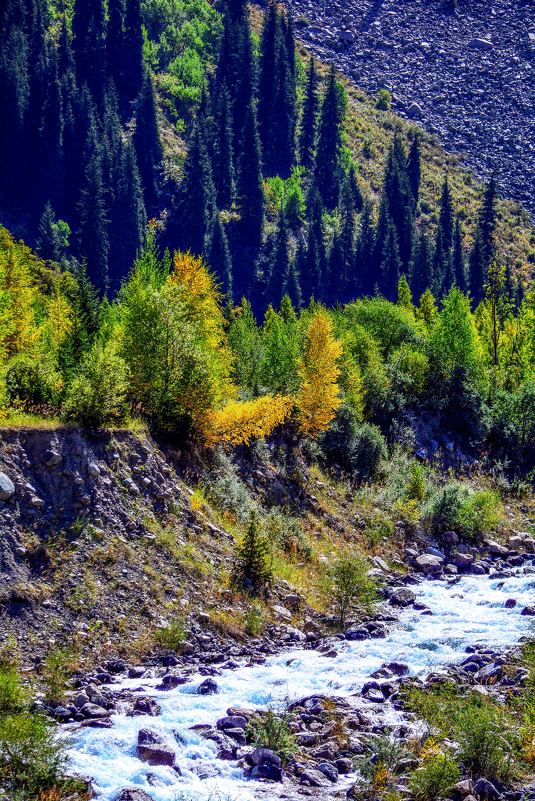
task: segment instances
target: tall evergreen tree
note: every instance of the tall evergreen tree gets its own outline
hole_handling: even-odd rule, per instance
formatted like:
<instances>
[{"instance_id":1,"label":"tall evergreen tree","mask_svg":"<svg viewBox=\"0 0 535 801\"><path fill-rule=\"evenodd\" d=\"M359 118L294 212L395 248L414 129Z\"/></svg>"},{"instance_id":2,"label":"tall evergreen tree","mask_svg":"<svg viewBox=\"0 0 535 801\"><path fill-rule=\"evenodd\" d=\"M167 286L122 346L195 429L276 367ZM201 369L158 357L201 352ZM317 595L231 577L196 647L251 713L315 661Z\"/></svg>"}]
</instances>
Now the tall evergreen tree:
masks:
<instances>
[{"instance_id":1,"label":"tall evergreen tree","mask_svg":"<svg viewBox=\"0 0 535 801\"><path fill-rule=\"evenodd\" d=\"M276 236L270 260L267 293L267 301L276 308L280 306L281 301L287 290L288 286L290 267L289 244L288 234L283 203L281 203L279 212Z\"/></svg>"},{"instance_id":2,"label":"tall evergreen tree","mask_svg":"<svg viewBox=\"0 0 535 801\"><path fill-rule=\"evenodd\" d=\"M220 212L215 208L213 214L207 233L205 247L205 254L207 262L211 270L217 276L217 280L228 301L232 303L233 282L232 269L232 263L227 239Z\"/></svg>"},{"instance_id":3,"label":"tall evergreen tree","mask_svg":"<svg viewBox=\"0 0 535 801\"><path fill-rule=\"evenodd\" d=\"M483 244L483 240L480 228L477 226L473 247L470 253L469 262L469 287L473 308L476 308L484 298L484 287L486 276L487 265L485 261L485 250Z\"/></svg>"},{"instance_id":4,"label":"tall evergreen tree","mask_svg":"<svg viewBox=\"0 0 535 801\"><path fill-rule=\"evenodd\" d=\"M459 217L457 217L454 230L452 256L453 271L456 284L463 293L467 293L466 267L465 264L462 241L462 231Z\"/></svg>"},{"instance_id":5,"label":"tall evergreen tree","mask_svg":"<svg viewBox=\"0 0 535 801\"><path fill-rule=\"evenodd\" d=\"M62 176L63 168L63 128L64 124L63 115L61 86L59 81L57 60L55 56L51 58L50 75L48 85L48 93L42 111L41 123L39 129L39 168L38 173L41 185L41 197L49 197L54 203L58 202L63 186Z\"/></svg>"},{"instance_id":6,"label":"tall evergreen tree","mask_svg":"<svg viewBox=\"0 0 535 801\"><path fill-rule=\"evenodd\" d=\"M125 88L127 63L125 48L125 33L124 28L125 6L125 0L108 0L108 22L106 42L107 74L110 79L113 80L118 92L122 93Z\"/></svg>"},{"instance_id":7,"label":"tall evergreen tree","mask_svg":"<svg viewBox=\"0 0 535 801\"><path fill-rule=\"evenodd\" d=\"M101 293L105 293L108 288L108 255L109 251L108 226L105 203L105 193L102 178L101 161L98 153L94 152L88 161L85 170L85 179L79 203L80 222L78 231L79 251L87 267L88 276Z\"/></svg>"},{"instance_id":8,"label":"tall evergreen tree","mask_svg":"<svg viewBox=\"0 0 535 801\"><path fill-rule=\"evenodd\" d=\"M421 134L418 130L414 135L409 154L407 164L407 171L409 183L414 203L415 210L419 197L419 190L421 178Z\"/></svg>"},{"instance_id":9,"label":"tall evergreen tree","mask_svg":"<svg viewBox=\"0 0 535 801\"><path fill-rule=\"evenodd\" d=\"M409 285L414 299L415 305L419 303L421 297L427 289L431 290L434 286L433 261L433 256L431 243L428 236L421 231L417 244L411 265Z\"/></svg>"},{"instance_id":10,"label":"tall evergreen tree","mask_svg":"<svg viewBox=\"0 0 535 801\"><path fill-rule=\"evenodd\" d=\"M226 208L231 205L234 195L234 157L232 143L232 122L229 95L225 83L222 84L217 101L215 121L214 120L215 132L213 163L213 176L217 194L217 200L219 208Z\"/></svg>"},{"instance_id":11,"label":"tall evergreen tree","mask_svg":"<svg viewBox=\"0 0 535 801\"><path fill-rule=\"evenodd\" d=\"M392 219L387 219L386 235L383 248L383 257L381 265L381 290L384 297L395 304L397 297L397 291L402 265L398 249L396 229Z\"/></svg>"},{"instance_id":12,"label":"tall evergreen tree","mask_svg":"<svg viewBox=\"0 0 535 801\"><path fill-rule=\"evenodd\" d=\"M342 137L343 107L336 79L334 63L331 68L322 102L319 126L316 160L315 178L319 193L326 208L332 210L337 206L342 176Z\"/></svg>"},{"instance_id":13,"label":"tall evergreen tree","mask_svg":"<svg viewBox=\"0 0 535 801\"><path fill-rule=\"evenodd\" d=\"M45 206L39 225L39 237L36 243L36 252L44 259L55 261L59 261L61 257L61 243L55 213L49 200Z\"/></svg>"},{"instance_id":14,"label":"tall evergreen tree","mask_svg":"<svg viewBox=\"0 0 535 801\"><path fill-rule=\"evenodd\" d=\"M183 178L180 187L180 194L178 206L177 233L181 248L185 250L191 250L194 254L199 255L203 252L206 236L216 208L216 195L212 175L212 169L205 142L205 131L200 117L194 126L184 166Z\"/></svg>"},{"instance_id":15,"label":"tall evergreen tree","mask_svg":"<svg viewBox=\"0 0 535 801\"><path fill-rule=\"evenodd\" d=\"M246 7L235 25L235 54L233 58L234 76L230 79L234 82L227 81L227 87L233 91L232 102L233 144L235 154L243 149L244 128L247 123L247 116L248 110L255 97L256 91L256 63L253 45L251 28L248 9Z\"/></svg>"},{"instance_id":16,"label":"tall evergreen tree","mask_svg":"<svg viewBox=\"0 0 535 801\"><path fill-rule=\"evenodd\" d=\"M95 100L100 106L104 98L106 61L105 38L105 14L103 0L75 0L74 5L72 23L73 40L72 44L78 84L82 87L86 82Z\"/></svg>"},{"instance_id":17,"label":"tall evergreen tree","mask_svg":"<svg viewBox=\"0 0 535 801\"><path fill-rule=\"evenodd\" d=\"M397 128L388 156L383 189L386 200L388 215L395 225L400 258L403 272L408 273L413 250L415 230L414 225L414 204L407 171L407 161L405 149L400 130Z\"/></svg>"},{"instance_id":18,"label":"tall evergreen tree","mask_svg":"<svg viewBox=\"0 0 535 801\"><path fill-rule=\"evenodd\" d=\"M296 253L290 264L290 269L287 290L287 292L293 306L297 309L301 308L302 302L301 282L300 281L301 271L304 267L306 255L306 249L303 240L300 239Z\"/></svg>"},{"instance_id":19,"label":"tall evergreen tree","mask_svg":"<svg viewBox=\"0 0 535 801\"><path fill-rule=\"evenodd\" d=\"M130 271L136 257L141 251L145 237L146 217L141 181L137 165L135 150L130 140L125 142L121 139L112 169L110 186L112 187L111 198L109 236L110 246L109 265L110 287L115 290L119 289L122 280Z\"/></svg>"},{"instance_id":20,"label":"tall evergreen tree","mask_svg":"<svg viewBox=\"0 0 535 801\"><path fill-rule=\"evenodd\" d=\"M145 194L145 202L148 207L156 201L158 194L158 172L162 159L163 154L156 113L156 103L153 84L148 72L145 72L140 93L136 101L135 128L133 139L138 166Z\"/></svg>"},{"instance_id":21,"label":"tall evergreen tree","mask_svg":"<svg viewBox=\"0 0 535 801\"><path fill-rule=\"evenodd\" d=\"M374 229L372 215L372 204L369 200L365 202L360 221L360 231L358 236L356 248L355 265L353 273L353 282L350 291L351 296L358 295L371 296L374 290L374 287L377 282L377 278L372 271L372 263L374 243Z\"/></svg>"},{"instance_id":22,"label":"tall evergreen tree","mask_svg":"<svg viewBox=\"0 0 535 801\"><path fill-rule=\"evenodd\" d=\"M469 287L473 303L475 307L483 300L485 293L484 288L488 269L496 254L496 243L495 239L497 204L497 191L496 172L493 172L490 181L486 187L482 204L479 215L477 229L469 261Z\"/></svg>"},{"instance_id":23,"label":"tall evergreen tree","mask_svg":"<svg viewBox=\"0 0 535 801\"><path fill-rule=\"evenodd\" d=\"M327 274L327 257L325 235L323 224L323 205L317 188L313 187L309 201L309 229L306 256L301 273L301 286L304 302L308 303L312 295L317 302L323 300L324 294L325 281Z\"/></svg>"},{"instance_id":24,"label":"tall evergreen tree","mask_svg":"<svg viewBox=\"0 0 535 801\"><path fill-rule=\"evenodd\" d=\"M451 191L449 187L448 175L446 174L443 185L441 199L439 222L442 234L442 244L446 252L451 251L453 242L454 222L454 212Z\"/></svg>"},{"instance_id":25,"label":"tall evergreen tree","mask_svg":"<svg viewBox=\"0 0 535 801\"><path fill-rule=\"evenodd\" d=\"M124 23L124 32L123 55L126 68L124 78L124 90L128 98L132 100L140 94L145 79L143 63L143 37L142 33L140 0L126 0Z\"/></svg>"},{"instance_id":26,"label":"tall evergreen tree","mask_svg":"<svg viewBox=\"0 0 535 801\"><path fill-rule=\"evenodd\" d=\"M264 198L262 172L261 166L262 162L261 150L254 101L251 101L247 110L243 129L241 149L238 160L238 174L236 186L237 204L241 215L240 226L241 233L247 243L256 247L260 245L262 238L262 228L264 217Z\"/></svg>"},{"instance_id":27,"label":"tall evergreen tree","mask_svg":"<svg viewBox=\"0 0 535 801\"><path fill-rule=\"evenodd\" d=\"M299 151L300 163L307 169L312 169L314 165L314 159L318 117L319 103L319 99L317 91L318 87L318 79L314 57L315 56L311 55L307 71L306 90L303 107L303 112L301 122L299 145Z\"/></svg>"}]
</instances>

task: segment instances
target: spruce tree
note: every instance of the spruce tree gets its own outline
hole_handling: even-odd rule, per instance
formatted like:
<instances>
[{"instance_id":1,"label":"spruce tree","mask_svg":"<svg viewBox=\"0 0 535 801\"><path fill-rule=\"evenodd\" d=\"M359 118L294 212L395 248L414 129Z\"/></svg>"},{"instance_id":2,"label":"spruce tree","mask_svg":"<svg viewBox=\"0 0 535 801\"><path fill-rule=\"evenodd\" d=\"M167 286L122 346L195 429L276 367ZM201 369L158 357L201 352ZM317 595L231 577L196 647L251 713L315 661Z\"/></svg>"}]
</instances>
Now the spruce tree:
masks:
<instances>
[{"instance_id":1,"label":"spruce tree","mask_svg":"<svg viewBox=\"0 0 535 801\"><path fill-rule=\"evenodd\" d=\"M395 133L387 161L383 189L388 215L395 225L400 258L403 272L408 273L414 242L415 231L414 220L414 207L413 198L406 167L407 162L405 149L399 128ZM382 243L384 248L384 238Z\"/></svg>"},{"instance_id":2,"label":"spruce tree","mask_svg":"<svg viewBox=\"0 0 535 801\"><path fill-rule=\"evenodd\" d=\"M316 184L324 205L329 211L337 206L342 175L342 135L341 128L343 120L343 108L335 74L334 63L331 68L322 102L319 126L316 160L315 176Z\"/></svg>"},{"instance_id":3,"label":"spruce tree","mask_svg":"<svg viewBox=\"0 0 535 801\"><path fill-rule=\"evenodd\" d=\"M39 237L36 243L36 252L44 259L55 261L59 261L61 257L61 243L55 213L49 200L45 206L39 225Z\"/></svg>"},{"instance_id":4,"label":"spruce tree","mask_svg":"<svg viewBox=\"0 0 535 801\"><path fill-rule=\"evenodd\" d=\"M484 288L486 277L487 265L485 259L485 252L482 235L479 225L476 231L473 247L470 254L469 261L469 289L473 308L476 308L484 298Z\"/></svg>"},{"instance_id":5,"label":"spruce tree","mask_svg":"<svg viewBox=\"0 0 535 801\"><path fill-rule=\"evenodd\" d=\"M485 190L483 201L479 216L479 227L481 235L482 256L484 265L486 270L495 258L496 252L496 243L495 239L497 210L497 174L495 170Z\"/></svg>"},{"instance_id":6,"label":"spruce tree","mask_svg":"<svg viewBox=\"0 0 535 801\"><path fill-rule=\"evenodd\" d=\"M415 210L419 197L419 190L421 178L421 134L418 130L414 135L410 150L407 163L407 173L410 187L413 198Z\"/></svg>"},{"instance_id":7,"label":"spruce tree","mask_svg":"<svg viewBox=\"0 0 535 801\"><path fill-rule=\"evenodd\" d=\"M384 297L391 302L395 304L397 297L397 290L402 267L402 263L399 254L396 230L395 226L391 218L387 218L386 235L383 250L383 257L381 265L381 290Z\"/></svg>"},{"instance_id":8,"label":"spruce tree","mask_svg":"<svg viewBox=\"0 0 535 801\"><path fill-rule=\"evenodd\" d=\"M287 292L293 306L297 309L301 308L302 304L302 296L300 279L301 271L304 267L306 252L304 241L300 239L297 251L290 264L290 268L287 288Z\"/></svg>"},{"instance_id":9,"label":"spruce tree","mask_svg":"<svg viewBox=\"0 0 535 801\"><path fill-rule=\"evenodd\" d=\"M360 221L360 229L356 246L355 264L353 272L353 279L349 288L350 293L353 297L357 295L372 296L377 279L372 270L372 263L374 243L374 229L372 216L373 210L371 201L367 200L364 205Z\"/></svg>"},{"instance_id":10,"label":"spruce tree","mask_svg":"<svg viewBox=\"0 0 535 801\"><path fill-rule=\"evenodd\" d=\"M467 292L466 268L465 264L462 241L462 231L459 217L457 217L455 227L453 241L452 257L453 271L456 284L463 293Z\"/></svg>"},{"instance_id":11,"label":"spruce tree","mask_svg":"<svg viewBox=\"0 0 535 801\"><path fill-rule=\"evenodd\" d=\"M126 62L124 22L125 10L125 0L108 0L108 20L106 44L107 72L108 77L114 82L118 92L123 93L126 81L126 76L125 72L128 66Z\"/></svg>"},{"instance_id":12,"label":"spruce tree","mask_svg":"<svg viewBox=\"0 0 535 801\"><path fill-rule=\"evenodd\" d=\"M243 130L241 148L238 159L238 174L236 186L237 203L241 216L239 228L246 243L256 247L260 245L262 238L262 229L264 217L264 200L263 183L261 166L262 162L260 142L258 132L255 103L252 99L247 110Z\"/></svg>"},{"instance_id":13,"label":"spruce tree","mask_svg":"<svg viewBox=\"0 0 535 801\"><path fill-rule=\"evenodd\" d=\"M330 294L333 302L346 302L355 296L355 278L353 274L355 254L356 217L355 200L351 178L349 173L343 184L340 196L339 213L339 227L336 244L340 252L339 259L340 271L337 277L331 269L331 276L330 280L334 282Z\"/></svg>"},{"instance_id":14,"label":"spruce tree","mask_svg":"<svg viewBox=\"0 0 535 801\"><path fill-rule=\"evenodd\" d=\"M240 153L243 147L244 128L247 123L248 110L254 100L256 92L256 65L248 10L245 8L241 16L236 23L235 42L235 54L233 58L233 77L227 83L228 90L233 89L232 104L233 144L235 153ZM255 114L258 122L257 112L255 108Z\"/></svg>"},{"instance_id":15,"label":"spruce tree","mask_svg":"<svg viewBox=\"0 0 535 801\"><path fill-rule=\"evenodd\" d=\"M432 246L428 236L423 232L421 232L416 246L413 260L411 264L409 283L412 294L415 304L419 304L421 297L427 289L431 290L434 285Z\"/></svg>"},{"instance_id":16,"label":"spruce tree","mask_svg":"<svg viewBox=\"0 0 535 801\"><path fill-rule=\"evenodd\" d=\"M232 303L233 295L233 287L232 264L227 238L222 221L220 212L215 208L212 217L206 237L205 250L206 260L211 270L217 276L217 281L228 301Z\"/></svg>"},{"instance_id":17,"label":"spruce tree","mask_svg":"<svg viewBox=\"0 0 535 801\"><path fill-rule=\"evenodd\" d=\"M141 23L141 17L140 0L126 0L126 4L124 20L124 31L123 54L125 69L123 89L127 97L132 100L141 92L145 78L143 62L143 39Z\"/></svg>"},{"instance_id":18,"label":"spruce tree","mask_svg":"<svg viewBox=\"0 0 535 801\"><path fill-rule=\"evenodd\" d=\"M103 0L75 0L74 5L72 23L73 40L72 45L78 85L83 86L86 82L95 101L100 106L104 98L106 61L105 38L105 14Z\"/></svg>"},{"instance_id":19,"label":"spruce tree","mask_svg":"<svg viewBox=\"0 0 535 801\"><path fill-rule=\"evenodd\" d=\"M311 55L307 71L306 92L304 100L299 142L299 156L301 165L308 169L312 169L314 165L314 159L318 117L319 103L319 99L317 91L318 85L318 79L314 57L315 56Z\"/></svg>"},{"instance_id":20,"label":"spruce tree","mask_svg":"<svg viewBox=\"0 0 535 801\"><path fill-rule=\"evenodd\" d=\"M279 212L276 236L269 264L269 272L267 292L267 302L276 308L278 308L284 295L287 291L289 278L290 265L288 231L286 223L284 208L284 204L281 203Z\"/></svg>"},{"instance_id":21,"label":"spruce tree","mask_svg":"<svg viewBox=\"0 0 535 801\"><path fill-rule=\"evenodd\" d=\"M59 81L57 60L54 56L51 60L47 95L42 112L41 123L39 129L39 168L38 173L41 185L41 196L48 197L56 204L60 197L63 186L62 176L63 168L63 128L64 124L63 115L61 86Z\"/></svg>"},{"instance_id":22,"label":"spruce tree","mask_svg":"<svg viewBox=\"0 0 535 801\"><path fill-rule=\"evenodd\" d=\"M133 139L139 171L144 189L146 206L155 203L158 195L158 173L163 154L156 113L156 103L154 89L150 76L146 70L141 89L136 102L135 127Z\"/></svg>"},{"instance_id":23,"label":"spruce tree","mask_svg":"<svg viewBox=\"0 0 535 801\"><path fill-rule=\"evenodd\" d=\"M185 250L190 250L196 255L200 255L203 251L205 244L205 239L216 208L216 195L212 175L212 169L205 142L205 132L202 122L202 118L198 118L193 130L184 166L183 178L180 187L180 195L178 205L178 215L176 220L177 234L181 248Z\"/></svg>"},{"instance_id":24,"label":"spruce tree","mask_svg":"<svg viewBox=\"0 0 535 801\"><path fill-rule=\"evenodd\" d=\"M80 222L78 231L79 251L87 266L88 275L100 293L106 293L109 281L108 276L108 255L109 251L108 226L105 203L105 195L102 177L101 161L98 152L94 152L86 165L85 172L85 178L78 207L80 216Z\"/></svg>"},{"instance_id":25,"label":"spruce tree","mask_svg":"<svg viewBox=\"0 0 535 801\"><path fill-rule=\"evenodd\" d=\"M325 280L327 276L327 257L325 235L323 224L323 205L317 188L313 187L309 201L309 229L306 256L301 273L301 285L303 300L307 304L312 296L317 301L322 301L324 296Z\"/></svg>"},{"instance_id":26,"label":"spruce tree","mask_svg":"<svg viewBox=\"0 0 535 801\"><path fill-rule=\"evenodd\" d=\"M216 108L216 114L214 122L215 132L213 163L213 177L217 195L218 208L226 208L230 206L233 200L235 187L234 180L234 157L232 143L232 121L229 95L225 82L219 92Z\"/></svg>"},{"instance_id":27,"label":"spruce tree","mask_svg":"<svg viewBox=\"0 0 535 801\"><path fill-rule=\"evenodd\" d=\"M444 245L444 239L441 225L439 223L437 230L433 260L434 287L430 287L437 298L448 292L450 287L447 286L448 274L448 263L449 255Z\"/></svg>"},{"instance_id":28,"label":"spruce tree","mask_svg":"<svg viewBox=\"0 0 535 801\"><path fill-rule=\"evenodd\" d=\"M446 174L444 181L442 190L439 223L442 233L442 244L446 252L450 251L453 243L454 221L454 216L453 203L449 186L448 175Z\"/></svg>"},{"instance_id":29,"label":"spruce tree","mask_svg":"<svg viewBox=\"0 0 535 801\"><path fill-rule=\"evenodd\" d=\"M141 181L137 165L135 150L130 139L125 142L121 139L111 172L110 214L109 238L110 244L109 266L110 286L113 290L118 290L122 281L130 271L136 257L141 251L145 237L146 217Z\"/></svg>"}]
</instances>

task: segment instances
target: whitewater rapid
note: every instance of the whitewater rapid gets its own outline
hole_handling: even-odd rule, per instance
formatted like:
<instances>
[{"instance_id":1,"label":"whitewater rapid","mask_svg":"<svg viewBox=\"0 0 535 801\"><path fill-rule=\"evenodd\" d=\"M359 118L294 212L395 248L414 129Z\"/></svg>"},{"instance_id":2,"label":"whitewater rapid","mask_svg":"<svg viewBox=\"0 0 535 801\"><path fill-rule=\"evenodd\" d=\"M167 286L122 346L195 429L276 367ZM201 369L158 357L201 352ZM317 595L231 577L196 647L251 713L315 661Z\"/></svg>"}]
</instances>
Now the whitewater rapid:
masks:
<instances>
[{"instance_id":1,"label":"whitewater rapid","mask_svg":"<svg viewBox=\"0 0 535 801\"><path fill-rule=\"evenodd\" d=\"M413 588L419 599L432 611L431 616L411 609L402 611L386 638L352 642L343 640L336 644L337 657L327 657L313 650L294 649L268 658L264 664L223 671L215 677L220 691L213 695L199 695L195 692L205 676L193 675L187 683L171 691L159 691L155 689L161 678L128 679L112 688L136 689L143 685L143 695L154 696L163 711L159 717L112 715L112 729L74 729L69 753L72 771L92 778L100 801L113 801L123 787L141 788L155 801L173 801L184 798L250 801L254 798L253 785L258 784L243 779L243 773L236 762L217 760L218 745L189 728L196 724L214 724L230 706L253 709L272 707L278 710L287 702L315 693L348 697L357 693L373 671L385 662L396 661L408 664L412 674L423 676L441 666L461 660L468 645L485 645L497 650L515 645L530 629L530 618L521 615L522 608L535 602L535 571L529 567L508 577L467 576L455 583L425 581ZM166 742L175 748L182 777L169 767L154 767L141 762L136 755L137 738L140 728L149 728L163 735ZM513 609L505 609L505 603L511 597L518 602ZM390 705L385 705L384 715L396 716Z\"/></svg>"}]
</instances>

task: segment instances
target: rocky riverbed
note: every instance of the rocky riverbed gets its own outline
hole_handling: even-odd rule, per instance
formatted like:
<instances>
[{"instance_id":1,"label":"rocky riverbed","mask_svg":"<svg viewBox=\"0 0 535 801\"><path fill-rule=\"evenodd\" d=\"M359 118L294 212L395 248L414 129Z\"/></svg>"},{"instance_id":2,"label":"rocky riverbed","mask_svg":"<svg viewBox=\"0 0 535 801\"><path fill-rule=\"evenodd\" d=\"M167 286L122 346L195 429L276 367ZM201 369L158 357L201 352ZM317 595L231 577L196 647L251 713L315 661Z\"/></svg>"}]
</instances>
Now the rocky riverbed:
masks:
<instances>
[{"instance_id":1,"label":"rocky riverbed","mask_svg":"<svg viewBox=\"0 0 535 801\"><path fill-rule=\"evenodd\" d=\"M296 22L298 38L322 60L331 60L363 90L374 93L383 86L392 93L392 109L437 136L448 151L458 153L463 164L484 179L494 169L500 170L499 185L505 195L521 202L533 211L535 207L535 133L533 121L533 101L535 86L535 8L529 0L458 0L456 12L446 12L443 0L358 0L319 2L315 0L289 0L287 5Z\"/></svg>"}]
</instances>

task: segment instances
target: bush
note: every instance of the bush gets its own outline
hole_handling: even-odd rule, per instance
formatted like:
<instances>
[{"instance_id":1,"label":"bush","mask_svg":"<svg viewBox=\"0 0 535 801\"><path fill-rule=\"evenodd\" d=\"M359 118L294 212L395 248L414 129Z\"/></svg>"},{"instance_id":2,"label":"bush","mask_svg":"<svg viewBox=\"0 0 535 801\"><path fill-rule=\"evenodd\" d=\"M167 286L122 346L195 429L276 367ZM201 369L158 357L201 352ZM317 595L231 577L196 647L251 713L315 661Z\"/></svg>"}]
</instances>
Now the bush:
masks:
<instances>
[{"instance_id":1,"label":"bush","mask_svg":"<svg viewBox=\"0 0 535 801\"><path fill-rule=\"evenodd\" d=\"M44 661L41 674L45 689L46 697L50 702L58 704L62 702L69 685L68 681L75 666L74 657L72 651L67 648L62 649L58 648L48 653Z\"/></svg>"},{"instance_id":2,"label":"bush","mask_svg":"<svg viewBox=\"0 0 535 801\"><path fill-rule=\"evenodd\" d=\"M176 651L179 651L182 643L186 638L184 621L180 619L175 619L167 626L165 626L158 630L155 636L155 640L157 644L165 648Z\"/></svg>"},{"instance_id":3,"label":"bush","mask_svg":"<svg viewBox=\"0 0 535 801\"><path fill-rule=\"evenodd\" d=\"M353 439L352 450L352 462L359 479L359 483L363 480L372 480L376 475L380 464L387 456L387 448L386 441L378 427L365 422L357 431Z\"/></svg>"},{"instance_id":4,"label":"bush","mask_svg":"<svg viewBox=\"0 0 535 801\"><path fill-rule=\"evenodd\" d=\"M335 418L328 429L322 435L319 442L327 462L340 464L349 474L353 473L355 466L354 454L355 440L358 428L357 414L353 408L345 403L338 408Z\"/></svg>"},{"instance_id":5,"label":"bush","mask_svg":"<svg viewBox=\"0 0 535 801\"><path fill-rule=\"evenodd\" d=\"M376 105L376 109L384 111L389 111L391 107L391 96L389 91L383 88L378 91Z\"/></svg>"},{"instance_id":6,"label":"bush","mask_svg":"<svg viewBox=\"0 0 535 801\"><path fill-rule=\"evenodd\" d=\"M476 539L481 537L499 521L501 506L497 492L475 492L471 494L459 484L455 483L439 489L429 500L423 509L423 517L435 533L442 533L448 530L454 530L464 536Z\"/></svg>"},{"instance_id":7,"label":"bush","mask_svg":"<svg viewBox=\"0 0 535 801\"><path fill-rule=\"evenodd\" d=\"M374 582L368 577L368 567L365 557L359 555L355 556L346 555L336 561L328 570L328 577L332 585L330 590L331 598L336 607L340 622L340 628L344 627L347 614L355 606L360 605L369 611L376 597L376 588Z\"/></svg>"},{"instance_id":8,"label":"bush","mask_svg":"<svg viewBox=\"0 0 535 801\"><path fill-rule=\"evenodd\" d=\"M267 714L260 718L250 720L247 727L247 734L256 746L270 749L280 757L283 765L285 765L297 749L294 736L289 732L289 716L286 714L279 718L275 716L272 710L269 710Z\"/></svg>"},{"instance_id":9,"label":"bush","mask_svg":"<svg viewBox=\"0 0 535 801\"><path fill-rule=\"evenodd\" d=\"M23 686L15 669L13 667L0 669L0 718L6 715L17 714L21 712L27 707L29 700L29 693Z\"/></svg>"},{"instance_id":10,"label":"bush","mask_svg":"<svg viewBox=\"0 0 535 801\"><path fill-rule=\"evenodd\" d=\"M26 801L42 798L42 794L59 783L67 765L67 759L65 753L65 743L58 740L50 727L42 717L35 715L17 714L0 716L0 774L3 786L14 793L20 793Z\"/></svg>"},{"instance_id":11,"label":"bush","mask_svg":"<svg viewBox=\"0 0 535 801\"><path fill-rule=\"evenodd\" d=\"M60 374L50 362L45 359L34 359L26 356L17 358L9 364L5 374L5 401L9 404L20 408L27 412L41 412L57 409L63 384Z\"/></svg>"},{"instance_id":12,"label":"bush","mask_svg":"<svg viewBox=\"0 0 535 801\"><path fill-rule=\"evenodd\" d=\"M496 779L500 781L506 781L510 779L514 771L514 757L512 735L507 733L503 717L498 711L489 706L483 705L478 708L473 704L467 707L464 703L455 716L454 725L454 736L459 746L458 758L474 774Z\"/></svg>"},{"instance_id":13,"label":"bush","mask_svg":"<svg viewBox=\"0 0 535 801\"><path fill-rule=\"evenodd\" d=\"M117 354L113 342L103 346L95 345L85 358L79 374L72 382L63 410L63 416L66 420L77 424L85 428L96 428L106 425L121 424L126 420L128 409L126 398L128 387L128 372L126 364Z\"/></svg>"},{"instance_id":14,"label":"bush","mask_svg":"<svg viewBox=\"0 0 535 801\"><path fill-rule=\"evenodd\" d=\"M454 758L447 754L434 754L424 761L423 766L414 772L410 778L409 786L413 797L418 801L433 801L440 796L444 796L447 790L460 779L460 770Z\"/></svg>"}]
</instances>

